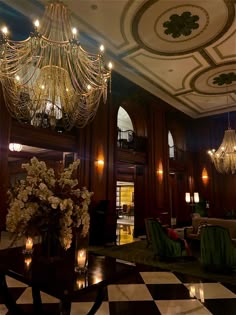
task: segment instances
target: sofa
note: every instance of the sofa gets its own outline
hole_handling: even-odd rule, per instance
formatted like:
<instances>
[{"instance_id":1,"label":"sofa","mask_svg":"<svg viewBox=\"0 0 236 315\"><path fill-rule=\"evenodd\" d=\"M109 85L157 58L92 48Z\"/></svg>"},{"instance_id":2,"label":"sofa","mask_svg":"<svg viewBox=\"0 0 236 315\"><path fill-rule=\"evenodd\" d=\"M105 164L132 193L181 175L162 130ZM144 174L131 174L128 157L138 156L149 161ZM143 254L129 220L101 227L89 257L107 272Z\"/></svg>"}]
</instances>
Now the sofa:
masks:
<instances>
[{"instance_id":1,"label":"sofa","mask_svg":"<svg viewBox=\"0 0 236 315\"><path fill-rule=\"evenodd\" d=\"M192 226L188 227L185 227L184 232L184 237L188 240L200 240L202 227L209 225L220 226L225 228L228 229L231 239L233 242L235 246L236 244L236 220L224 219L218 218L198 217L193 217L192 220Z\"/></svg>"}]
</instances>

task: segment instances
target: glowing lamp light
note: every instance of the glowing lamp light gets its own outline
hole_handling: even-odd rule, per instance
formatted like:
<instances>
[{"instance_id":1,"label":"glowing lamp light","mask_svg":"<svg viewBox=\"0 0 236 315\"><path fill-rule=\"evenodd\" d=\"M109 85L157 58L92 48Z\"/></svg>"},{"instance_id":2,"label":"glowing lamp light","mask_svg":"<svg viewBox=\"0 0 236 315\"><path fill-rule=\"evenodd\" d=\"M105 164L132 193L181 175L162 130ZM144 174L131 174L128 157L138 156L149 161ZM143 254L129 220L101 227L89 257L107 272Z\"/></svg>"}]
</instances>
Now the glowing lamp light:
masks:
<instances>
[{"instance_id":1,"label":"glowing lamp light","mask_svg":"<svg viewBox=\"0 0 236 315\"><path fill-rule=\"evenodd\" d=\"M1 30L4 35L7 35L8 33L8 29L5 25L4 28L3 26Z\"/></svg>"},{"instance_id":2,"label":"glowing lamp light","mask_svg":"<svg viewBox=\"0 0 236 315\"><path fill-rule=\"evenodd\" d=\"M209 179L208 173L206 169L207 168L203 168L202 172L202 176L201 176L203 184L207 184L207 183Z\"/></svg>"},{"instance_id":3,"label":"glowing lamp light","mask_svg":"<svg viewBox=\"0 0 236 315\"><path fill-rule=\"evenodd\" d=\"M34 25L37 29L38 28L40 24L38 18L36 21L35 19Z\"/></svg>"},{"instance_id":4,"label":"glowing lamp light","mask_svg":"<svg viewBox=\"0 0 236 315\"><path fill-rule=\"evenodd\" d=\"M97 165L100 166L104 166L104 160L99 159L98 161L97 159Z\"/></svg>"},{"instance_id":5,"label":"glowing lamp light","mask_svg":"<svg viewBox=\"0 0 236 315\"><path fill-rule=\"evenodd\" d=\"M9 146L9 150L12 151L20 152L22 149L22 145L17 143L10 143Z\"/></svg>"},{"instance_id":6,"label":"glowing lamp light","mask_svg":"<svg viewBox=\"0 0 236 315\"><path fill-rule=\"evenodd\" d=\"M194 192L194 196L193 197L194 203L199 203L199 193L198 192Z\"/></svg>"},{"instance_id":7,"label":"glowing lamp light","mask_svg":"<svg viewBox=\"0 0 236 315\"><path fill-rule=\"evenodd\" d=\"M186 192L185 195L185 199L186 203L190 203L191 199L190 193L188 192Z\"/></svg>"}]
</instances>

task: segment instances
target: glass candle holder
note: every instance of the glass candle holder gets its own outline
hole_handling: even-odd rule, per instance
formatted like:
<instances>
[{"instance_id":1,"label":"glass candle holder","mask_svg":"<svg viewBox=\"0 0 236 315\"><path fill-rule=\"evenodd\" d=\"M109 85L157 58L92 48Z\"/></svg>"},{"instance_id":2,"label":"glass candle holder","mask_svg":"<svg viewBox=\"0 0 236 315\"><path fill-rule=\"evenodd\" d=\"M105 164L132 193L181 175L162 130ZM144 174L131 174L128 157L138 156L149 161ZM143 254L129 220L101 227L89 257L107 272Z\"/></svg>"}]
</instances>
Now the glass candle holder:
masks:
<instances>
[{"instance_id":1,"label":"glass candle holder","mask_svg":"<svg viewBox=\"0 0 236 315\"><path fill-rule=\"evenodd\" d=\"M32 254L33 252L33 239L30 237L29 236L26 240L25 245L25 247L23 251L24 254Z\"/></svg>"},{"instance_id":2,"label":"glass candle holder","mask_svg":"<svg viewBox=\"0 0 236 315\"><path fill-rule=\"evenodd\" d=\"M83 248L82 248L75 251L75 271L79 273L85 273L87 271L88 253L87 249Z\"/></svg>"}]
</instances>

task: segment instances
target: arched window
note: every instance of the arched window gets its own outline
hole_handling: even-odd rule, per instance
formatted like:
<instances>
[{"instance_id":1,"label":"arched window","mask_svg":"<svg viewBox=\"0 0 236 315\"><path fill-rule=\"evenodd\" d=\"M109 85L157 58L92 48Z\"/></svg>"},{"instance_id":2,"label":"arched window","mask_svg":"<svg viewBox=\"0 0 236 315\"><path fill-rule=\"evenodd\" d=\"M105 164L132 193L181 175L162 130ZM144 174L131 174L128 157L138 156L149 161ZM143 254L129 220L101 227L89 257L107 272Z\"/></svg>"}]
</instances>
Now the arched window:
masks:
<instances>
[{"instance_id":1,"label":"arched window","mask_svg":"<svg viewBox=\"0 0 236 315\"><path fill-rule=\"evenodd\" d=\"M169 158L173 158L175 157L174 146L174 141L172 135L170 131L168 131L168 138L169 154Z\"/></svg>"},{"instance_id":2,"label":"arched window","mask_svg":"<svg viewBox=\"0 0 236 315\"><path fill-rule=\"evenodd\" d=\"M133 135L134 131L132 122L129 115L128 114L124 108L120 107L119 107L117 120L118 134L118 140L126 140L127 142L131 142L133 139Z\"/></svg>"},{"instance_id":3,"label":"arched window","mask_svg":"<svg viewBox=\"0 0 236 315\"><path fill-rule=\"evenodd\" d=\"M118 115L117 124L119 129L122 131L131 130L133 131L133 125L129 115L128 114L124 108L120 107L119 106Z\"/></svg>"}]
</instances>

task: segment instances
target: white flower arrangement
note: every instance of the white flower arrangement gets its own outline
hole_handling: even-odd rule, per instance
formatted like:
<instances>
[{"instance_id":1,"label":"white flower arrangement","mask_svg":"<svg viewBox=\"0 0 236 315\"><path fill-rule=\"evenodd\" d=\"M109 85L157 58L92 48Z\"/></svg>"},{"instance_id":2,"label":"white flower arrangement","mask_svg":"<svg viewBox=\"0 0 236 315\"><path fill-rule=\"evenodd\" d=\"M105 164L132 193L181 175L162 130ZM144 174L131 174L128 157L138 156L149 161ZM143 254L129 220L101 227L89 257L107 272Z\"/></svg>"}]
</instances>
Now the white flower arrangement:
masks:
<instances>
[{"instance_id":1,"label":"white flower arrangement","mask_svg":"<svg viewBox=\"0 0 236 315\"><path fill-rule=\"evenodd\" d=\"M84 186L81 190L78 186L78 180L73 177L80 163L80 159L75 161L66 168L56 177L53 168L47 168L46 163L34 157L30 161L30 163L22 164L22 168L27 171L26 179L22 180L9 191L9 207L6 219L6 227L8 231L13 233L16 238L23 236L29 236L42 235L45 230L47 230L50 224L56 225L59 240L63 248L67 249L71 247L73 232L73 228L82 227L82 237L88 234L90 223L89 206L93 193L88 191Z\"/></svg>"}]
</instances>

